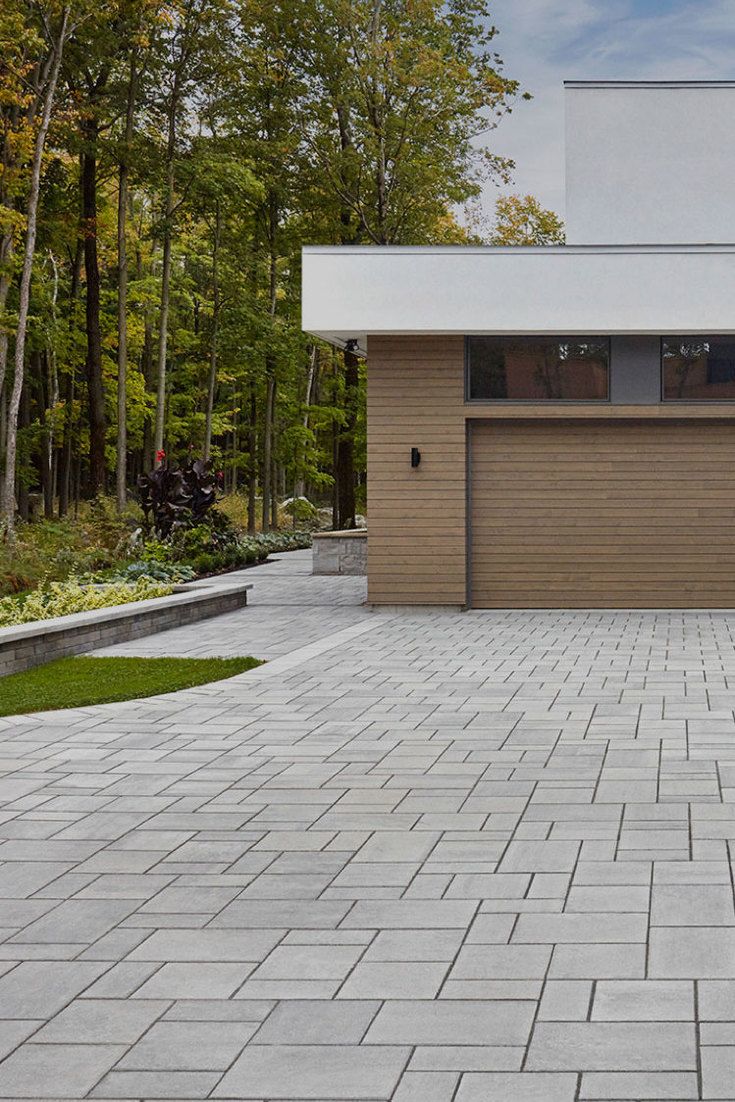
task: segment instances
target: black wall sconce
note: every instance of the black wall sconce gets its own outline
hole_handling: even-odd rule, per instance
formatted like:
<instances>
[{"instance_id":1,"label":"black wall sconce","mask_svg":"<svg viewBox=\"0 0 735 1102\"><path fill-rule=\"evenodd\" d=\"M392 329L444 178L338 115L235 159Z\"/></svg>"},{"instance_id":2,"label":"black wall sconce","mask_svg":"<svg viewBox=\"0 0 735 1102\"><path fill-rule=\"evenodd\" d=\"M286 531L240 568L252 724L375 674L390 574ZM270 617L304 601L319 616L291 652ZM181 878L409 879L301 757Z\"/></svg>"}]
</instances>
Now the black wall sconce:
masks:
<instances>
[{"instance_id":1,"label":"black wall sconce","mask_svg":"<svg viewBox=\"0 0 735 1102\"><path fill-rule=\"evenodd\" d=\"M421 454L420 450L416 447L411 447L411 467L415 469L418 468L421 462Z\"/></svg>"}]
</instances>

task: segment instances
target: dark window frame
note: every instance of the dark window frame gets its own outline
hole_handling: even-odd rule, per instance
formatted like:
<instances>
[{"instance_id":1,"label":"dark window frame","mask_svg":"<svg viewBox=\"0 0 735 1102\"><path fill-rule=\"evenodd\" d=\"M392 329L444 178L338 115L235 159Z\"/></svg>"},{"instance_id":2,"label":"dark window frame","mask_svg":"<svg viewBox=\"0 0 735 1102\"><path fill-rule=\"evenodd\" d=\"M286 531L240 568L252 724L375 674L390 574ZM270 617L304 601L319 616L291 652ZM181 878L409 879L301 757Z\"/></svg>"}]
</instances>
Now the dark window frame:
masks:
<instances>
[{"instance_id":1,"label":"dark window frame","mask_svg":"<svg viewBox=\"0 0 735 1102\"><path fill-rule=\"evenodd\" d=\"M506 334L491 335L485 334L467 334L464 338L464 403L472 405L503 405L578 406L582 404L592 404L599 406L612 404L612 338L608 335L594 336L586 333L582 338L563 335L558 337L542 335L520 334L516 336L510 336ZM531 341L548 340L555 340L560 344L566 342L583 341L585 337L607 346L607 395L603 398L583 398L579 399L549 398L475 398L471 397L470 354L470 340L475 339L518 339ZM661 377L663 384L663 373Z\"/></svg>"},{"instance_id":2,"label":"dark window frame","mask_svg":"<svg viewBox=\"0 0 735 1102\"><path fill-rule=\"evenodd\" d=\"M660 404L681 406L690 405L710 405L735 404L735 395L731 398L694 398L690 397L676 398L667 397L665 391L665 371L664 346L673 339L677 339L675 334L669 334L667 338L664 334L660 338ZM735 344L735 335L724 333L709 333L698 338L703 342L719 337L730 337ZM678 339L683 342L691 334L681 334Z\"/></svg>"}]
</instances>

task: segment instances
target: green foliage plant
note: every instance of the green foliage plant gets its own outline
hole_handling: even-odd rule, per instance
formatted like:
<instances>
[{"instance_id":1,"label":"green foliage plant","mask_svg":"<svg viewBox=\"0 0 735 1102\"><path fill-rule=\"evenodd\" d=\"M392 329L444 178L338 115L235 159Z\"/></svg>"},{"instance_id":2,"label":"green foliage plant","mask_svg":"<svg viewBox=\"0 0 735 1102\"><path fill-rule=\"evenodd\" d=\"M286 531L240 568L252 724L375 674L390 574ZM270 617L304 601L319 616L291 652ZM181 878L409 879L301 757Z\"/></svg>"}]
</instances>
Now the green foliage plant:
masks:
<instances>
[{"instance_id":1,"label":"green foliage plant","mask_svg":"<svg viewBox=\"0 0 735 1102\"><path fill-rule=\"evenodd\" d=\"M100 585L82 585L77 578L71 578L65 581L50 582L24 597L5 597L0 600L0 627L13 626L60 617L76 613L120 605L169 595L174 589L170 583L158 582L145 578L140 578L132 583L119 582Z\"/></svg>"}]
</instances>

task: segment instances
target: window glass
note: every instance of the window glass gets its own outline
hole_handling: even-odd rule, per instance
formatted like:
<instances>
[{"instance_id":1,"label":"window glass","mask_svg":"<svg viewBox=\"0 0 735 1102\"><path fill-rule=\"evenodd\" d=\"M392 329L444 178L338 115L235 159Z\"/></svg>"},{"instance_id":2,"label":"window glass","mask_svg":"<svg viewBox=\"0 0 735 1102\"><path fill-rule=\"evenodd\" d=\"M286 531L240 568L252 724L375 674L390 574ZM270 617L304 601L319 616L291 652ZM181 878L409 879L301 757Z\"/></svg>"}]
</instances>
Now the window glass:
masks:
<instances>
[{"instance_id":1,"label":"window glass","mask_svg":"<svg viewBox=\"0 0 735 1102\"><path fill-rule=\"evenodd\" d=\"M735 400L735 337L725 336L709 337L665 337L662 343L663 399L667 401L708 401Z\"/></svg>"},{"instance_id":2,"label":"window glass","mask_svg":"<svg viewBox=\"0 0 735 1102\"><path fill-rule=\"evenodd\" d=\"M548 401L603 401L608 399L609 357L609 339L593 337L556 338L532 337L468 337L467 342L468 382L468 400Z\"/></svg>"}]
</instances>

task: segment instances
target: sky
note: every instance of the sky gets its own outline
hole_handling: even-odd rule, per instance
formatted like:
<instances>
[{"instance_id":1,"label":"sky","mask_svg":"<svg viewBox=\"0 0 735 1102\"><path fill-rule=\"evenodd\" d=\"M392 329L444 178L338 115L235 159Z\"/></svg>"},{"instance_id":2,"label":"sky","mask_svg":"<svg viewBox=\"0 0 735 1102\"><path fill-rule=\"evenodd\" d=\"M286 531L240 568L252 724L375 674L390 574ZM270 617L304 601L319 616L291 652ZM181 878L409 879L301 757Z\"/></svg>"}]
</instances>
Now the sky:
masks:
<instances>
[{"instance_id":1,"label":"sky","mask_svg":"<svg viewBox=\"0 0 735 1102\"><path fill-rule=\"evenodd\" d=\"M535 97L529 102L518 102L512 111L489 136L488 144L492 151L516 161L513 184L501 191L534 194L548 207L564 215L564 148L563 81L568 79L655 80L735 79L735 0L495 0L491 5L493 21L500 31L495 41L506 75L518 80ZM498 191L491 185L484 198L484 206L491 212Z\"/></svg>"}]
</instances>

